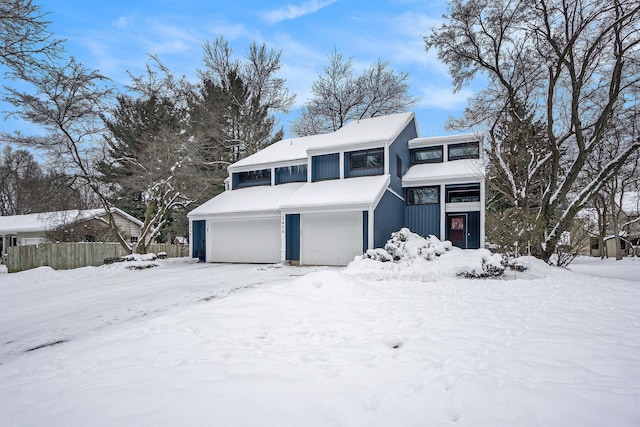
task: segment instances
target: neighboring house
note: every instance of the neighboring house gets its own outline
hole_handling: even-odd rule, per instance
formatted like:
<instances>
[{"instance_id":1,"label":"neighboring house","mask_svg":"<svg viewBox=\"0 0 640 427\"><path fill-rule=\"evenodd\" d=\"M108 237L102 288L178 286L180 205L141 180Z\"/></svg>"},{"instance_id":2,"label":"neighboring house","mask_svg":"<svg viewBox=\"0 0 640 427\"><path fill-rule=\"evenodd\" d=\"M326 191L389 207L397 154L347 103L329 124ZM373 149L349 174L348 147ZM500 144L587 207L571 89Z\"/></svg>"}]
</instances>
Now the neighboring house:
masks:
<instances>
[{"instance_id":1,"label":"neighboring house","mask_svg":"<svg viewBox=\"0 0 640 427\"><path fill-rule=\"evenodd\" d=\"M622 198L622 203L619 207L620 209L620 215L618 219L620 230L619 234L621 238L621 248L623 256L633 255L640 256L640 192L629 191L631 192L625 192ZM603 255L600 249L600 243L597 234L597 215L593 209L589 208L584 210L583 216L587 216L593 225L590 241L589 254L594 257L600 257ZM605 248L605 255L615 257L616 249L615 235L609 235L604 238ZM608 225L612 222L608 215L606 219Z\"/></svg>"},{"instance_id":2,"label":"neighboring house","mask_svg":"<svg viewBox=\"0 0 640 427\"><path fill-rule=\"evenodd\" d=\"M104 209L93 209L89 210L73 210L10 216L0 216L0 251L4 256L8 247L39 244L44 242L61 240L68 241L110 241L114 239L106 229L107 225L100 219L106 216ZM117 208L112 209L117 226L124 237L133 243L137 243L143 223L137 219Z\"/></svg>"},{"instance_id":3,"label":"neighboring house","mask_svg":"<svg viewBox=\"0 0 640 427\"><path fill-rule=\"evenodd\" d=\"M463 248L478 248L484 246L484 173L479 134L419 139L414 113L402 113L351 122L333 133L281 140L229 166L229 189L189 213L191 256L210 262L274 263L284 261L306 265L345 265L368 249L384 246L391 233L405 226L424 236L432 234Z\"/></svg>"}]
</instances>

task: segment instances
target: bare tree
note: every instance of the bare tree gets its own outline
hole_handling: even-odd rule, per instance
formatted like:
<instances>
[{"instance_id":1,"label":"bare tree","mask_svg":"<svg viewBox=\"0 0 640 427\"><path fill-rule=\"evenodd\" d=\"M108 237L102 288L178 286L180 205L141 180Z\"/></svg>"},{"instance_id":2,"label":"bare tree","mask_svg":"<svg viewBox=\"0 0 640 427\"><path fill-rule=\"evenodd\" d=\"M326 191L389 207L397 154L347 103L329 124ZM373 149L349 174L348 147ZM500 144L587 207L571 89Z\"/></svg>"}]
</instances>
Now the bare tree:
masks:
<instances>
[{"instance_id":1,"label":"bare tree","mask_svg":"<svg viewBox=\"0 0 640 427\"><path fill-rule=\"evenodd\" d=\"M639 121L634 99L640 83L639 43L640 3L628 0L615 0L608 2L581 0L570 2L559 0L512 1L508 0L453 0L442 25L432 30L432 34L425 39L427 49L435 48L441 60L448 64L456 91L480 73L487 77L489 85L471 99L463 118L451 123L451 127L462 129L484 124L492 135L502 116L511 115L521 106L546 125L545 155L522 153L524 162L530 165L530 173L535 174L542 170L549 171L535 216L540 233L540 245L534 248L534 254L548 261L554 252L563 233L570 230L576 215L624 163L629 155L640 148L640 137L637 133L627 135L619 152L592 175L587 174L587 165L595 150L604 144L613 126L612 117L617 117L629 124ZM505 161L497 163L512 184L512 195L516 200L522 192L522 186Z\"/></svg>"},{"instance_id":2,"label":"bare tree","mask_svg":"<svg viewBox=\"0 0 640 427\"><path fill-rule=\"evenodd\" d=\"M73 59L63 65L45 62L35 69L26 70L23 76L24 81L33 87L33 91L25 91L9 88L6 100L16 107L14 114L41 127L46 134L35 136L23 135L20 131L4 137L11 142L39 150L49 162L91 190L107 213L105 221L113 231L118 242L127 250L132 251L132 245L119 231L111 210L112 206L107 197L106 189L101 181L97 166L102 154L101 134L104 128L102 115L114 90L106 85L108 79L96 71L89 70Z\"/></svg>"},{"instance_id":3,"label":"bare tree","mask_svg":"<svg viewBox=\"0 0 640 427\"><path fill-rule=\"evenodd\" d=\"M43 59L50 59L57 57L62 47L62 41L53 38L53 34L48 30L49 23L46 19L46 13L42 12L40 7L36 5L30 0L0 0L0 62L6 65L11 70L20 76L28 69L38 67Z\"/></svg>"},{"instance_id":4,"label":"bare tree","mask_svg":"<svg viewBox=\"0 0 640 427\"><path fill-rule=\"evenodd\" d=\"M324 71L312 84L312 97L301 109L300 117L295 120L292 126L292 131L299 136L332 132L342 127L350 121L405 111L415 105L419 99L409 95L408 74L404 72L397 73L388 67L391 63L379 60L359 74L354 71L352 58L347 58L335 50L329 57L329 65L324 67Z\"/></svg>"},{"instance_id":5,"label":"bare tree","mask_svg":"<svg viewBox=\"0 0 640 427\"><path fill-rule=\"evenodd\" d=\"M295 95L288 92L285 79L279 76L281 65L281 51L268 48L264 43L259 45L255 40L249 47L248 52L242 60L234 57L234 50L222 36L211 42L204 43L203 61L205 69L200 72L204 84L220 88L230 95L228 105L232 114L228 115L228 126L219 133L227 141L226 145L239 149L243 157L252 154L283 137L283 129L276 130L275 113L288 111L295 101Z\"/></svg>"}]
</instances>

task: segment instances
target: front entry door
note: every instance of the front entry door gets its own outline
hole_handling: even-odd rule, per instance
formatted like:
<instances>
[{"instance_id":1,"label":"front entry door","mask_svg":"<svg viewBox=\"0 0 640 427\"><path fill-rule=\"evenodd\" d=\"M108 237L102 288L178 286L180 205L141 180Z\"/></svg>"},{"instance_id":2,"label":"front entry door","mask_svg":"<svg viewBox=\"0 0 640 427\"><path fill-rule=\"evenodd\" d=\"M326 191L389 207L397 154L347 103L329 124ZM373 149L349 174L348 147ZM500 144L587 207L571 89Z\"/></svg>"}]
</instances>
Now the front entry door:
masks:
<instances>
[{"instance_id":1,"label":"front entry door","mask_svg":"<svg viewBox=\"0 0 640 427\"><path fill-rule=\"evenodd\" d=\"M451 240L452 245L463 249L467 248L467 214L451 214L447 216L447 222L448 240Z\"/></svg>"}]
</instances>

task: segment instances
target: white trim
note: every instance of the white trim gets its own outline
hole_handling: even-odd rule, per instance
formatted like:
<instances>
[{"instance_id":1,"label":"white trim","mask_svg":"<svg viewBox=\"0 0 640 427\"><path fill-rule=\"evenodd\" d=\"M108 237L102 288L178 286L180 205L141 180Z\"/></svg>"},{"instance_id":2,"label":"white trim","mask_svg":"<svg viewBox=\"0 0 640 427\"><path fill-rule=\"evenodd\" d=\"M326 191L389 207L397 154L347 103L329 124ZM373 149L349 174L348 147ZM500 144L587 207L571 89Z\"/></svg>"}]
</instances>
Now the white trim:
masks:
<instances>
[{"instance_id":1,"label":"white trim","mask_svg":"<svg viewBox=\"0 0 640 427\"><path fill-rule=\"evenodd\" d=\"M440 136L432 137L416 138L409 140L409 149L422 148L437 145L441 145L470 142L481 142L484 138L484 134L480 132L474 132L476 133L471 133L452 135Z\"/></svg>"},{"instance_id":2,"label":"white trim","mask_svg":"<svg viewBox=\"0 0 640 427\"><path fill-rule=\"evenodd\" d=\"M374 212L375 212L374 208L370 208L368 211L368 245L368 249L374 249L375 242L374 239L374 233L375 229L374 224L375 216Z\"/></svg>"},{"instance_id":3,"label":"white trim","mask_svg":"<svg viewBox=\"0 0 640 427\"><path fill-rule=\"evenodd\" d=\"M217 214L205 214L193 216L188 217L191 220L201 220L226 221L230 221L238 219L262 219L275 218L280 216L281 212L278 210L274 211L260 211L235 213Z\"/></svg>"},{"instance_id":4,"label":"white trim","mask_svg":"<svg viewBox=\"0 0 640 427\"><path fill-rule=\"evenodd\" d=\"M281 262L285 262L286 260L286 215L287 214L281 213L280 217L281 217L281 254L280 259L281 257Z\"/></svg>"},{"instance_id":5,"label":"white trim","mask_svg":"<svg viewBox=\"0 0 640 427\"><path fill-rule=\"evenodd\" d=\"M314 213L338 213L360 211L365 211L372 207L368 204L355 204L351 205L340 205L312 206L302 207L284 208L280 211L285 214L299 213L303 214Z\"/></svg>"},{"instance_id":6,"label":"white trim","mask_svg":"<svg viewBox=\"0 0 640 427\"><path fill-rule=\"evenodd\" d=\"M449 213L460 212L481 211L481 202L459 202L457 203L446 203L446 212Z\"/></svg>"},{"instance_id":7,"label":"white trim","mask_svg":"<svg viewBox=\"0 0 640 427\"><path fill-rule=\"evenodd\" d=\"M339 154L339 179L344 179L345 177L344 170L345 172L345 151L340 151Z\"/></svg>"},{"instance_id":8,"label":"white trim","mask_svg":"<svg viewBox=\"0 0 640 427\"><path fill-rule=\"evenodd\" d=\"M227 168L229 174L236 173L267 169L292 166L303 165L306 163L307 159L305 156L305 158L276 162L272 162L261 164L255 164L244 166L234 166L232 165Z\"/></svg>"},{"instance_id":9,"label":"white trim","mask_svg":"<svg viewBox=\"0 0 640 427\"><path fill-rule=\"evenodd\" d=\"M307 149L308 156L312 156L328 154L332 154L338 152L349 152L358 151L376 148L383 148L391 142L386 139L380 139L356 144L350 143L326 147L321 146ZM394 140L398 137L397 136L394 136ZM405 125L402 130L404 130Z\"/></svg>"},{"instance_id":10,"label":"white trim","mask_svg":"<svg viewBox=\"0 0 640 427\"><path fill-rule=\"evenodd\" d=\"M394 195L402 201L404 202L406 201L404 197L400 195L396 192L390 187L389 186L386 190L393 194Z\"/></svg>"}]
</instances>

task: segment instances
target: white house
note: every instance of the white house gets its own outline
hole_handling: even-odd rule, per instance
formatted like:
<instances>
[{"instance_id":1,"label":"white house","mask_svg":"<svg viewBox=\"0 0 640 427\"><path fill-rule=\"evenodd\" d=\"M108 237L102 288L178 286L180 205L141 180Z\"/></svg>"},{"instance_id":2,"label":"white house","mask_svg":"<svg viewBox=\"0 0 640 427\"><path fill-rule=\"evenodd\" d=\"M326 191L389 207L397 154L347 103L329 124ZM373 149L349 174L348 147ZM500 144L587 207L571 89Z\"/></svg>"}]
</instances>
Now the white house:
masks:
<instances>
[{"instance_id":1,"label":"white house","mask_svg":"<svg viewBox=\"0 0 640 427\"><path fill-rule=\"evenodd\" d=\"M66 232L73 232L74 236L78 236L78 240L90 241L101 240L96 235L96 224L102 224L99 219L106 216L104 208L86 210L72 210L9 216L0 216L0 253L6 254L7 247L38 244L49 241L53 231L64 227ZM119 229L126 238L130 239L132 243L136 243L143 223L137 219L117 208L112 208L114 218Z\"/></svg>"},{"instance_id":2,"label":"white house","mask_svg":"<svg viewBox=\"0 0 640 427\"><path fill-rule=\"evenodd\" d=\"M433 234L462 248L477 248L484 245L484 168L480 153L481 138L476 134L419 139L414 113L402 113L355 121L332 133L281 140L229 166L229 189L189 213L191 255L210 262L272 263L286 261L308 265L344 265L369 248L382 247L392 232L405 226L422 235Z\"/></svg>"}]
</instances>

